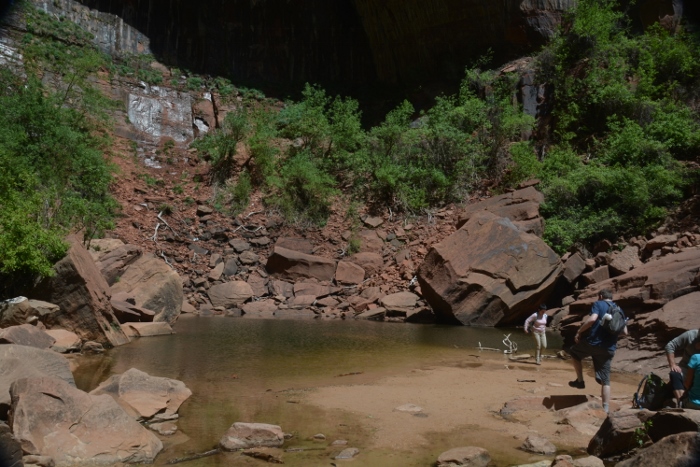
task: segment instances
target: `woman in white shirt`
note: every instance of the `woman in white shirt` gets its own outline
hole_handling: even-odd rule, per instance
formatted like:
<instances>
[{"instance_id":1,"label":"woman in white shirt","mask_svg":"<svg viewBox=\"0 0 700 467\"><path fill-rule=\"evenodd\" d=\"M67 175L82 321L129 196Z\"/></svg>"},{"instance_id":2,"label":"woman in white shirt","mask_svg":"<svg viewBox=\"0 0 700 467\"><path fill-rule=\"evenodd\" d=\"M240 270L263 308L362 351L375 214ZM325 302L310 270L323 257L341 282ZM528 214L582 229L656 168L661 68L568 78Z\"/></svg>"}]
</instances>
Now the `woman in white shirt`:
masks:
<instances>
[{"instance_id":1,"label":"woman in white shirt","mask_svg":"<svg viewBox=\"0 0 700 467\"><path fill-rule=\"evenodd\" d=\"M541 363L541 350L547 348L546 335L546 329L548 317L547 312L547 308L545 304L541 304L537 312L532 314L526 321L524 327L525 333L529 333L531 329L537 346L536 355L536 362L539 366Z\"/></svg>"}]
</instances>

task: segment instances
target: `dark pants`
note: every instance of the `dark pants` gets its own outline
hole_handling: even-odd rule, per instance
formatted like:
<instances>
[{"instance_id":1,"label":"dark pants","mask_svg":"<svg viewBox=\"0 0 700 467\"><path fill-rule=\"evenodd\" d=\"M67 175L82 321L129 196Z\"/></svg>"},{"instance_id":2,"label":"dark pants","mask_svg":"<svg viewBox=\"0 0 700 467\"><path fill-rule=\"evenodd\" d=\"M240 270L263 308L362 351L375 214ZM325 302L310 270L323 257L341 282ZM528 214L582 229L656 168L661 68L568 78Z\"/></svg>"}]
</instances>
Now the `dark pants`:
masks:
<instances>
[{"instance_id":1,"label":"dark pants","mask_svg":"<svg viewBox=\"0 0 700 467\"><path fill-rule=\"evenodd\" d=\"M606 386L610 386L610 381L611 363L616 351L592 345L585 341L581 341L569 349L569 354L575 359L580 361L587 357L592 357L595 374L596 383Z\"/></svg>"}]
</instances>

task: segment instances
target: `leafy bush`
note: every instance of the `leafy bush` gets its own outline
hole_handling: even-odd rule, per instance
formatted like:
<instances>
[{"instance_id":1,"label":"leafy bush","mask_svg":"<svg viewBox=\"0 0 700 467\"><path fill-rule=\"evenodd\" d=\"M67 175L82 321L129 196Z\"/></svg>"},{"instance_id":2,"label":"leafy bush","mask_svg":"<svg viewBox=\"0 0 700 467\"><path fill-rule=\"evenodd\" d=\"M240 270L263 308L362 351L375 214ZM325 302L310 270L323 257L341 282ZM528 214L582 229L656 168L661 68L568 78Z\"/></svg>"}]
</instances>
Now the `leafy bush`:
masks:
<instances>
[{"instance_id":1,"label":"leafy bush","mask_svg":"<svg viewBox=\"0 0 700 467\"><path fill-rule=\"evenodd\" d=\"M117 206L108 189L111 179L111 167L105 162L100 148L102 142L89 131L81 113L61 105L62 96L56 96L31 77L26 83L4 71L0 76L0 183L0 246L0 273L15 277L49 275L54 262L64 254L66 246L62 239L67 232L83 230L86 239L112 226L111 221ZM5 288L13 286L6 277Z\"/></svg>"},{"instance_id":2,"label":"leafy bush","mask_svg":"<svg viewBox=\"0 0 700 467\"><path fill-rule=\"evenodd\" d=\"M333 197L338 194L333 178L318 167L308 152L303 152L290 157L281 167L278 175L270 177L269 181L273 189L272 195L266 199L267 203L278 208L288 217L311 222L317 224L324 224L329 214Z\"/></svg>"},{"instance_id":3,"label":"leafy bush","mask_svg":"<svg viewBox=\"0 0 700 467\"><path fill-rule=\"evenodd\" d=\"M542 211L546 218L545 239L561 253L575 244L589 245L603 238L615 240L620 236L644 233L663 220L667 210L681 199L688 182L686 172L677 160L691 158L700 148L700 128L695 115L679 98L690 94L700 54L693 38L683 33L673 36L658 27L651 28L643 34L634 34L628 29L624 15L615 2L607 0L582 0L567 20L567 24L539 58L541 75L554 83L554 145L545 151L539 174L544 183L545 201Z\"/></svg>"}]
</instances>

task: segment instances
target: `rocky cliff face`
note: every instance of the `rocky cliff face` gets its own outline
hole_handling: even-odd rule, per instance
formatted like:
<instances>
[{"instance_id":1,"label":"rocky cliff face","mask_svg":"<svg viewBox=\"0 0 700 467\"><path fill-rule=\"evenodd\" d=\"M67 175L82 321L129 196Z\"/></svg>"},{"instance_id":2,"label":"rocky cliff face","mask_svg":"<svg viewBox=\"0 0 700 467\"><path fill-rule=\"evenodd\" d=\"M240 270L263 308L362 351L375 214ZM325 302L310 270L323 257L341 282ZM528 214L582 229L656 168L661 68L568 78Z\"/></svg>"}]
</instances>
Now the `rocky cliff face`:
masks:
<instances>
[{"instance_id":1,"label":"rocky cliff face","mask_svg":"<svg viewBox=\"0 0 700 467\"><path fill-rule=\"evenodd\" d=\"M46 10L67 12L73 20L87 26L96 33L103 49L134 52L151 50L164 62L197 71L228 76L235 80L285 85L312 82L350 87L371 84L413 84L438 79L461 79L465 65L490 49L503 58L511 58L530 50L551 35L560 21L562 12L574 5L575 0L509 0L501 2L486 0L441 0L426 2L415 0L300 0L295 2L234 0L221 0L199 3L182 0L78 0L34 0ZM79 4L95 10L92 14Z\"/></svg>"}]
</instances>

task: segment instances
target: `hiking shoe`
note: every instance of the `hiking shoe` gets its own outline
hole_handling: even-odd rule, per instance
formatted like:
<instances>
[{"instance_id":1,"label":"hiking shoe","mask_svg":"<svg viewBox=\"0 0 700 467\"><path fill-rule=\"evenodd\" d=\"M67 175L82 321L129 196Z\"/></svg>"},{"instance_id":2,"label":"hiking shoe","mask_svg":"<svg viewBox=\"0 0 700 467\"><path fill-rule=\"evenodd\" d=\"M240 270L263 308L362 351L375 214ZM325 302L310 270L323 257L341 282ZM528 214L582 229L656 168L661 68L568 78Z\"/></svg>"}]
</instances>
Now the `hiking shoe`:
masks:
<instances>
[{"instance_id":1,"label":"hiking shoe","mask_svg":"<svg viewBox=\"0 0 700 467\"><path fill-rule=\"evenodd\" d=\"M585 382L583 381L573 380L575 381L571 381L567 384L571 387L579 389L584 389L585 387Z\"/></svg>"}]
</instances>

